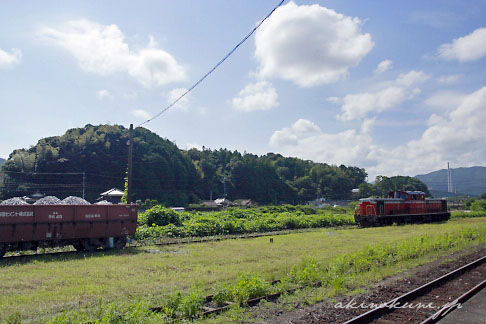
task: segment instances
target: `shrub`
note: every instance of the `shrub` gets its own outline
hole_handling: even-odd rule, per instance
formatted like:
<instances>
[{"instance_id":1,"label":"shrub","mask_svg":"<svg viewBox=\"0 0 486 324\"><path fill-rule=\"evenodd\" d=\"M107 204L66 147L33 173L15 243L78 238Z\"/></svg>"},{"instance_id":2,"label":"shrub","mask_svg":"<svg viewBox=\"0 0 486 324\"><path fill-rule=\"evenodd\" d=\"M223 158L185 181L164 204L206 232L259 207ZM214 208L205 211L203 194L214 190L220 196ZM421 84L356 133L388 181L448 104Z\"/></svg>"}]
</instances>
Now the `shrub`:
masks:
<instances>
[{"instance_id":1,"label":"shrub","mask_svg":"<svg viewBox=\"0 0 486 324\"><path fill-rule=\"evenodd\" d=\"M153 225L164 226L170 224L178 225L182 225L181 221L178 214L170 208L166 208L160 205L158 205L149 209L144 213L139 216L139 221L142 225L153 226Z\"/></svg>"},{"instance_id":2,"label":"shrub","mask_svg":"<svg viewBox=\"0 0 486 324\"><path fill-rule=\"evenodd\" d=\"M271 284L263 279L257 274L246 274L239 277L238 281L232 288L231 293L233 301L241 305L245 303L250 299L265 296L268 292L271 286Z\"/></svg>"},{"instance_id":3,"label":"shrub","mask_svg":"<svg viewBox=\"0 0 486 324\"><path fill-rule=\"evenodd\" d=\"M475 200L471 205L470 209L473 211L486 211L486 200Z\"/></svg>"},{"instance_id":4,"label":"shrub","mask_svg":"<svg viewBox=\"0 0 486 324\"><path fill-rule=\"evenodd\" d=\"M199 289L193 288L190 292L181 299L179 308L184 317L194 317L199 314L205 301L205 299Z\"/></svg>"}]
</instances>

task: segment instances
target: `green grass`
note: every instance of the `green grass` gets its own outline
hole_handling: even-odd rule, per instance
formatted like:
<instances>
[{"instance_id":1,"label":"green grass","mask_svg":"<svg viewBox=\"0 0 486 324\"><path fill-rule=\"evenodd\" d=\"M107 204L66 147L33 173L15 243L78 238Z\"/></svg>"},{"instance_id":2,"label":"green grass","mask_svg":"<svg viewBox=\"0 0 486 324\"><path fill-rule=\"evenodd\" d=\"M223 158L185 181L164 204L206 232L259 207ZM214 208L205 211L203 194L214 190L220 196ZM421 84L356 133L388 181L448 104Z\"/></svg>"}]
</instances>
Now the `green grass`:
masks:
<instances>
[{"instance_id":1,"label":"green grass","mask_svg":"<svg viewBox=\"0 0 486 324\"><path fill-rule=\"evenodd\" d=\"M201 295L215 292L217 285L226 283L230 285L237 283L241 275L251 272L268 281L282 278L289 273L294 265L301 263L303 256L316 261L322 265L330 262L340 255L356 253L367 246L386 245L425 235L441 235L465 229L486 229L486 218L453 219L447 223L359 229L323 229L310 232L285 235L274 237L274 243L269 243L268 237L245 240L234 240L168 247L148 247L130 248L120 252L80 253L63 256L42 256L13 260L5 259L0 262L0 321L17 315L24 320L41 323L66 310L84 311L92 316L117 316L118 306L107 306L111 301L116 305L127 305L142 314L148 304L162 305L175 291L183 291L186 298L192 287L197 286ZM185 301L188 313L197 301L197 295ZM330 285L338 291L343 285L339 278ZM306 273L298 273L302 280L306 280ZM146 253L145 250L153 250L160 253ZM399 268L400 262L389 266Z\"/></svg>"},{"instance_id":2,"label":"green grass","mask_svg":"<svg viewBox=\"0 0 486 324\"><path fill-rule=\"evenodd\" d=\"M486 211L467 211L469 212L461 211L452 211L451 213L451 217L452 219L459 218L467 218L482 217L486 217Z\"/></svg>"}]
</instances>

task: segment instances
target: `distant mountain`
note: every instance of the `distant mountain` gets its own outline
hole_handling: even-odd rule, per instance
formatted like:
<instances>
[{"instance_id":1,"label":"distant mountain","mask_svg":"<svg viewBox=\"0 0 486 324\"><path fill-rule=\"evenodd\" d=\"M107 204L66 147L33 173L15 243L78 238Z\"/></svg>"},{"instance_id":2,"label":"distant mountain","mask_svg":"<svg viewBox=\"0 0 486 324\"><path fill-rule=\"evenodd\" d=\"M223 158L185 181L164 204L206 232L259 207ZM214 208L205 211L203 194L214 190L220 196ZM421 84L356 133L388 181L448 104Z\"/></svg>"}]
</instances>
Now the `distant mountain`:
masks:
<instances>
[{"instance_id":1,"label":"distant mountain","mask_svg":"<svg viewBox=\"0 0 486 324\"><path fill-rule=\"evenodd\" d=\"M2 164L3 165L4 164L6 160L2 158L0 158L0 168Z\"/></svg>"},{"instance_id":2,"label":"distant mountain","mask_svg":"<svg viewBox=\"0 0 486 324\"><path fill-rule=\"evenodd\" d=\"M486 192L486 167L475 166L475 167L451 169L453 189L455 192L468 195L479 195ZM448 185L448 180L447 169L443 169L426 174L414 176L426 184L433 194L436 193L442 196L447 195Z\"/></svg>"}]
</instances>

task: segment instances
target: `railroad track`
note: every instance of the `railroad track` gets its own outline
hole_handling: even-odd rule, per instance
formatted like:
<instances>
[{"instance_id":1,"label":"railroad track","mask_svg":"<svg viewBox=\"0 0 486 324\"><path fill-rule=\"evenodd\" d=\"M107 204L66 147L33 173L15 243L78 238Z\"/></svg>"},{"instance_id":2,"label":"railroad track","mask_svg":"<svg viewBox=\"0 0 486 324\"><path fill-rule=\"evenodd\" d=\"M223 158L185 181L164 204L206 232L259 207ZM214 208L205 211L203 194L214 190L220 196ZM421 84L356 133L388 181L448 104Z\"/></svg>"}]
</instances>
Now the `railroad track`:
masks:
<instances>
[{"instance_id":1,"label":"railroad track","mask_svg":"<svg viewBox=\"0 0 486 324\"><path fill-rule=\"evenodd\" d=\"M486 256L478 259L408 292L345 322L344 324L369 324L413 323L428 324L435 323L448 313L459 306L486 286Z\"/></svg>"}]
</instances>

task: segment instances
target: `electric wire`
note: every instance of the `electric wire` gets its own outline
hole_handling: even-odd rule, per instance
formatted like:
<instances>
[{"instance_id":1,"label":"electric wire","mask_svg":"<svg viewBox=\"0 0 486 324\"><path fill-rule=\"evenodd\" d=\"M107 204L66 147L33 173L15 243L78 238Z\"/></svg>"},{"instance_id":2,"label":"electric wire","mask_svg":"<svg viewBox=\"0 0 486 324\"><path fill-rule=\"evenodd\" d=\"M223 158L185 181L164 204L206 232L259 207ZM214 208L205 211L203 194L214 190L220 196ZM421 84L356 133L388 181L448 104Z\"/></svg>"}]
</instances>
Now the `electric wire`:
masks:
<instances>
[{"instance_id":1,"label":"electric wire","mask_svg":"<svg viewBox=\"0 0 486 324\"><path fill-rule=\"evenodd\" d=\"M285 0L281 0L277 6L273 8L271 12L250 31L233 49L229 52L210 70L195 83L188 89L177 98L173 101L165 108L155 115L137 126L138 127L148 123L157 118L176 104L185 96L195 88L211 74L242 45L261 25L285 2Z\"/></svg>"}]
</instances>

